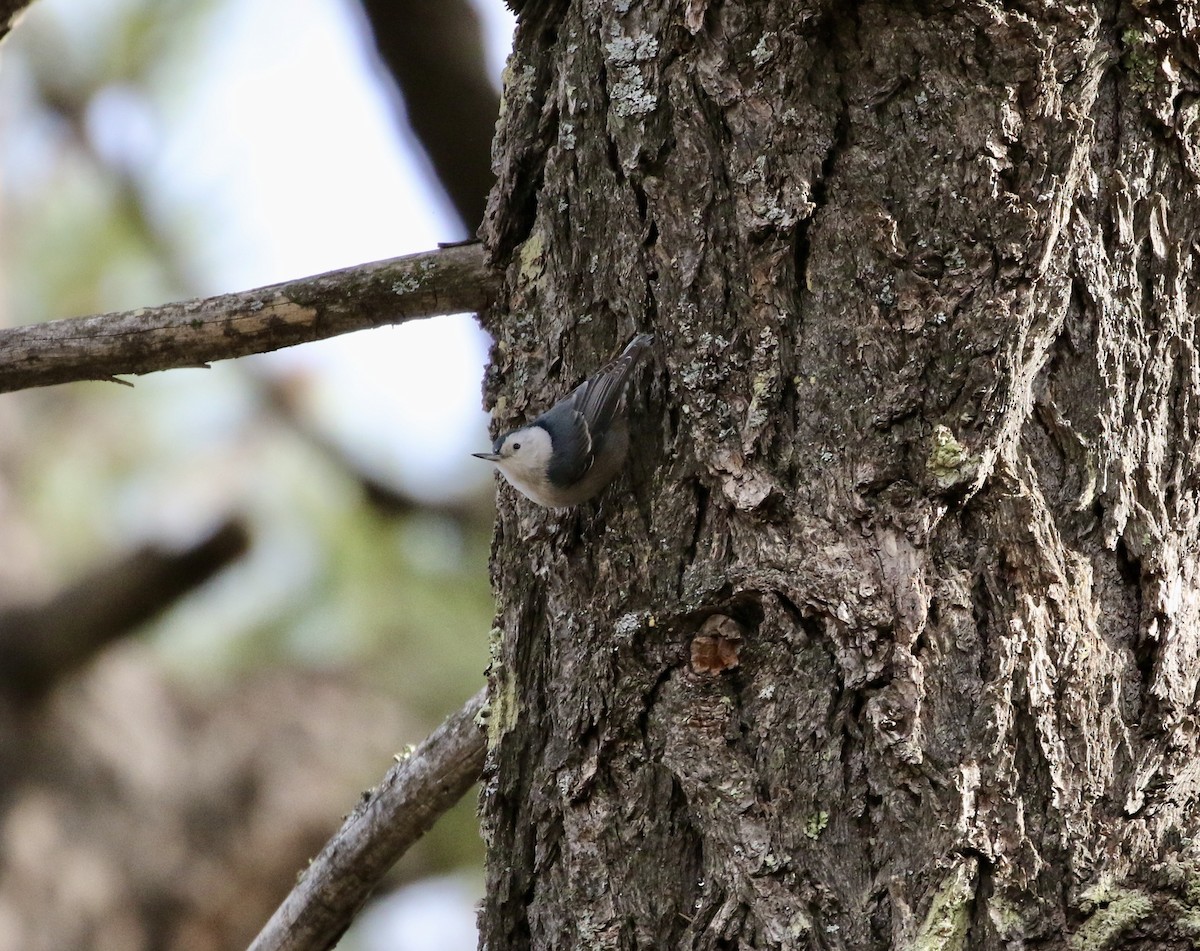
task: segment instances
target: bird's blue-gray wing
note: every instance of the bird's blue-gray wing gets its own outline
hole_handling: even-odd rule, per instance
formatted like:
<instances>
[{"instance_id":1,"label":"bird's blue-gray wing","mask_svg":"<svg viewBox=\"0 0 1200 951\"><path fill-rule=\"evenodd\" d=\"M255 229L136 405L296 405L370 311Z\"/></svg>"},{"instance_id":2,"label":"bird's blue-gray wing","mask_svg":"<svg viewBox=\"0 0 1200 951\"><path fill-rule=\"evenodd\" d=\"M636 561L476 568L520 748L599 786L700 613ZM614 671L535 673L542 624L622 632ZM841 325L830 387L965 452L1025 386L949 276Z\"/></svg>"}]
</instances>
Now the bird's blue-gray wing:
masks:
<instances>
[{"instance_id":1,"label":"bird's blue-gray wing","mask_svg":"<svg viewBox=\"0 0 1200 951\"><path fill-rule=\"evenodd\" d=\"M565 488L573 485L585 475L594 461L594 449L591 431L583 414L577 410L569 400L564 400L537 419L533 424L543 428L550 434L553 453L546 475L554 485Z\"/></svg>"},{"instance_id":2,"label":"bird's blue-gray wing","mask_svg":"<svg viewBox=\"0 0 1200 951\"><path fill-rule=\"evenodd\" d=\"M565 402L571 404L583 417L591 433L604 434L611 425L630 375L653 341L653 334L638 334L625 348L620 355L575 389Z\"/></svg>"},{"instance_id":3,"label":"bird's blue-gray wing","mask_svg":"<svg viewBox=\"0 0 1200 951\"><path fill-rule=\"evenodd\" d=\"M613 423L628 378L653 341L653 334L640 334L629 343L618 357L582 383L563 400L533 423L549 431L554 451L547 475L552 482L561 487L571 486L584 477L593 464L596 452L601 451L604 437Z\"/></svg>"}]
</instances>

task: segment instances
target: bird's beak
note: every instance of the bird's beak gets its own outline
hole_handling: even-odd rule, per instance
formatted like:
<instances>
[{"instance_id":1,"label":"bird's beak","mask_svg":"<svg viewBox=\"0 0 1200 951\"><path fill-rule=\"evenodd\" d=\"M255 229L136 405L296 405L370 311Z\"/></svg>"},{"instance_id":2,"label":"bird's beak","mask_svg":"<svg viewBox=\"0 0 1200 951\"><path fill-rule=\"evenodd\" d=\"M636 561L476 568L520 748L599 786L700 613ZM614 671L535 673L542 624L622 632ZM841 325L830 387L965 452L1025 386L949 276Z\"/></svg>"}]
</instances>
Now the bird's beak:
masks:
<instances>
[{"instance_id":1,"label":"bird's beak","mask_svg":"<svg viewBox=\"0 0 1200 951\"><path fill-rule=\"evenodd\" d=\"M500 461L501 457L495 453L487 452L489 453L472 453L471 455L477 458L494 463Z\"/></svg>"}]
</instances>

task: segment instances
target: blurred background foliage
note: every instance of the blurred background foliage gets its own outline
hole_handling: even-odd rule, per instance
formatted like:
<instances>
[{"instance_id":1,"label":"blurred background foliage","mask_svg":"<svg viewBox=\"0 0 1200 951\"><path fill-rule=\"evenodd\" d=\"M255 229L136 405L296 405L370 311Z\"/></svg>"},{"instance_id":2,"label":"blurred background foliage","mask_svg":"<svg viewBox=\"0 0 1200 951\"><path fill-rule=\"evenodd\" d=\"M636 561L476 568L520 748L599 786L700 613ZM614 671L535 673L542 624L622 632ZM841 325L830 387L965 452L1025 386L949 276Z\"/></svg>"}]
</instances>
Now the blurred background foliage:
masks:
<instances>
[{"instance_id":1,"label":"blurred background foliage","mask_svg":"<svg viewBox=\"0 0 1200 951\"><path fill-rule=\"evenodd\" d=\"M368 332L280 354L138 378L132 388L95 382L0 397L0 665L8 643L11 692L0 704L0 948L219 948L244 946L361 791L384 774L394 753L419 740L481 685L493 610L486 569L493 511L491 476L465 454L488 441L478 382L488 341L466 316ZM331 0L37 0L0 48L0 321L14 325L225 292L430 247L474 232L489 184L487 145L495 121L499 67L512 30L500 0L380 3ZM223 524L246 536L177 591L147 582L132 624L89 613L117 591L111 575L139 552L169 560L193 550ZM481 851L471 796L400 864L396 883L455 871L472 883L450 885L458 909L477 890ZM64 615L90 626L88 646L59 661L48 691L17 689L31 639L62 634ZM405 939L351 933L342 947L422 948L409 915ZM433 947L453 949L445 922Z\"/></svg>"}]
</instances>

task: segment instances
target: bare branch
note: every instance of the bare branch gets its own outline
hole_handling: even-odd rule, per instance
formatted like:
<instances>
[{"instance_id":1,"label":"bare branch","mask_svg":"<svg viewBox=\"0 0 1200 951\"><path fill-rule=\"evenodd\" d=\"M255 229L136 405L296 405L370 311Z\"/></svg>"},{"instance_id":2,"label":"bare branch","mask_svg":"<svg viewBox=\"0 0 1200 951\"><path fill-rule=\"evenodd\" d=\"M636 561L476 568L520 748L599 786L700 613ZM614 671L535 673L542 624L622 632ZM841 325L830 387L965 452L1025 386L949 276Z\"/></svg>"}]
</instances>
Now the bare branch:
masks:
<instances>
[{"instance_id":1,"label":"bare branch","mask_svg":"<svg viewBox=\"0 0 1200 951\"><path fill-rule=\"evenodd\" d=\"M362 7L370 22L378 53L403 94L403 105L396 96L397 120L417 135L442 186L468 230L473 233L484 217L488 192L495 181L490 164L491 142L500 102L486 72L480 16L468 0L363 0Z\"/></svg>"},{"instance_id":2,"label":"bare branch","mask_svg":"<svg viewBox=\"0 0 1200 951\"><path fill-rule=\"evenodd\" d=\"M15 24L20 15L32 0L0 0L0 39L4 38Z\"/></svg>"},{"instance_id":3,"label":"bare branch","mask_svg":"<svg viewBox=\"0 0 1200 951\"><path fill-rule=\"evenodd\" d=\"M483 767L486 743L476 720L487 698L484 688L448 719L405 759L391 769L379 787L365 794L362 802L315 859L251 945L249 951L324 951L333 947L349 925L353 917L390 868L479 777Z\"/></svg>"},{"instance_id":4,"label":"bare branch","mask_svg":"<svg viewBox=\"0 0 1200 951\"><path fill-rule=\"evenodd\" d=\"M205 366L212 361L264 352L367 328L444 314L476 311L492 303L499 287L497 275L486 266L481 245L467 244L358 266L247 291L126 312L66 319L0 330L0 392L75 381L114 379L117 374L137 374L185 366Z\"/></svg>"},{"instance_id":5,"label":"bare branch","mask_svg":"<svg viewBox=\"0 0 1200 951\"><path fill-rule=\"evenodd\" d=\"M0 611L0 695L27 702L41 698L62 676L82 665L106 645L128 633L200 585L244 553L249 541L246 529L239 521L229 521L203 540L181 551L165 550L158 546L149 546L109 565L102 566L43 604Z\"/></svg>"},{"instance_id":6,"label":"bare branch","mask_svg":"<svg viewBox=\"0 0 1200 951\"><path fill-rule=\"evenodd\" d=\"M298 435L310 446L359 485L365 501L379 514L386 517L396 517L416 511L436 514L454 521L461 528L484 527L490 532L494 519L494 496L493 492L477 493L468 498L435 500L417 498L372 472L352 456L301 411L292 389L282 380L273 378L268 374L249 374L260 396L263 409Z\"/></svg>"}]
</instances>

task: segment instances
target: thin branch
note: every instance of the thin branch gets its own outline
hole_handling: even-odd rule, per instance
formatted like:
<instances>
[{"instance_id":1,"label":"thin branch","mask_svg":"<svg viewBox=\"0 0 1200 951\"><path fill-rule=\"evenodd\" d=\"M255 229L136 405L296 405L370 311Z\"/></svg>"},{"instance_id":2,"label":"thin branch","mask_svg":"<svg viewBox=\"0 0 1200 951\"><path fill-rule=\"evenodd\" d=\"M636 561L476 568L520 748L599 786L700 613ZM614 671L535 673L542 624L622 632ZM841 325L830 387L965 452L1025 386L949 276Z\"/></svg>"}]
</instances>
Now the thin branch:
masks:
<instances>
[{"instance_id":1,"label":"thin branch","mask_svg":"<svg viewBox=\"0 0 1200 951\"><path fill-rule=\"evenodd\" d=\"M30 5L31 0L0 0L0 39L5 38L26 7Z\"/></svg>"},{"instance_id":2,"label":"thin branch","mask_svg":"<svg viewBox=\"0 0 1200 951\"><path fill-rule=\"evenodd\" d=\"M490 163L491 142L499 109L499 97L486 72L480 16L468 0L363 0L362 7L371 24L379 57L397 83L404 99L395 98L396 119L417 135L442 186L469 232L473 233L483 219L489 190L495 182Z\"/></svg>"},{"instance_id":3,"label":"thin branch","mask_svg":"<svg viewBox=\"0 0 1200 951\"><path fill-rule=\"evenodd\" d=\"M263 408L282 424L288 427L331 463L357 482L363 492L365 501L378 513L386 517L396 517L414 512L433 513L452 520L463 530L483 526L490 532L494 517L494 496L492 492L476 493L469 498L436 500L420 499L403 491L400 487L373 473L352 456L328 434L324 432L301 412L293 393L283 380L272 379L269 374L249 374L259 394Z\"/></svg>"},{"instance_id":4,"label":"thin branch","mask_svg":"<svg viewBox=\"0 0 1200 951\"><path fill-rule=\"evenodd\" d=\"M0 331L0 392L84 380L110 380L119 374L138 374L178 367L206 366L212 361L260 353L358 330L443 314L478 311L493 302L499 289L498 276L487 267L481 245L468 244L367 264L243 292L118 313L58 320Z\"/></svg>"},{"instance_id":5,"label":"thin branch","mask_svg":"<svg viewBox=\"0 0 1200 951\"><path fill-rule=\"evenodd\" d=\"M0 695L28 703L44 696L63 676L82 665L106 645L123 636L211 578L214 574L246 552L249 541L246 528L239 521L229 521L203 540L179 552L151 545L92 572L43 604L0 611Z\"/></svg>"},{"instance_id":6,"label":"thin branch","mask_svg":"<svg viewBox=\"0 0 1200 951\"><path fill-rule=\"evenodd\" d=\"M320 853L250 946L249 951L325 951L336 944L356 913L394 863L432 826L436 819L462 797L481 774L486 748L485 738L476 720L486 701L486 689L479 692L388 773L380 786L364 795L364 799Z\"/></svg>"}]
</instances>

